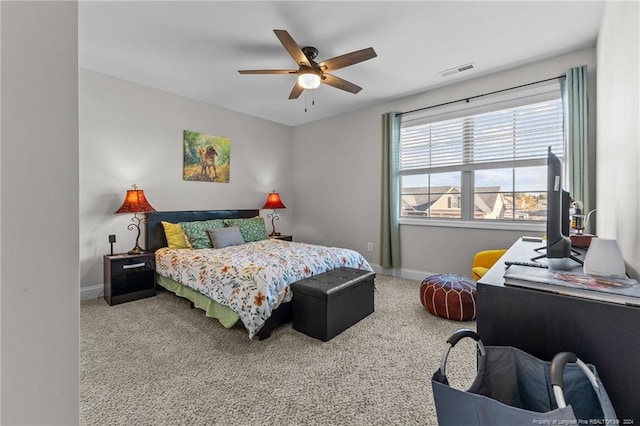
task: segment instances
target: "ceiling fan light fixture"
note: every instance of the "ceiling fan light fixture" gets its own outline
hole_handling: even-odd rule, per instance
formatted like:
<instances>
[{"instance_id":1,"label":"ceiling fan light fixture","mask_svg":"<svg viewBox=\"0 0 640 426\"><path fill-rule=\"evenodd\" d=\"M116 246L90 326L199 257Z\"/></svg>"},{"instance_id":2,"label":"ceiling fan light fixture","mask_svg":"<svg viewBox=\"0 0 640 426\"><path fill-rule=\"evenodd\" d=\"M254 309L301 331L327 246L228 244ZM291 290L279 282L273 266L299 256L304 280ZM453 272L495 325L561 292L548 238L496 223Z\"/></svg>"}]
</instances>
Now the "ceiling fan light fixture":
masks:
<instances>
[{"instance_id":1,"label":"ceiling fan light fixture","mask_svg":"<svg viewBox=\"0 0 640 426\"><path fill-rule=\"evenodd\" d=\"M300 72L298 76L298 84L305 89L314 89L320 86L320 75L310 70L306 70Z\"/></svg>"}]
</instances>

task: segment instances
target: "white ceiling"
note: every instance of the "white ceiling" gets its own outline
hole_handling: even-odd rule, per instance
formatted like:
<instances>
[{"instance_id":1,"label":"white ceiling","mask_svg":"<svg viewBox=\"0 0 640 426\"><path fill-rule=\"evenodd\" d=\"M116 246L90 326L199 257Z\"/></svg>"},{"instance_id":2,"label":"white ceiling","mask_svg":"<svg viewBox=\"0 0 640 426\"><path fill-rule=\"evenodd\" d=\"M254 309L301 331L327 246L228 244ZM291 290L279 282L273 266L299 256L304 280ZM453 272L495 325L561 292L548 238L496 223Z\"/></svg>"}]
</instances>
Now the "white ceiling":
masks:
<instances>
[{"instance_id":1,"label":"white ceiling","mask_svg":"<svg viewBox=\"0 0 640 426\"><path fill-rule=\"evenodd\" d=\"M272 121L295 126L507 68L595 45L603 7L601 1L501 1L497 2L477 1L375 1L288 1L284 2L210 1L185 2L175 1L81 1L79 5L79 66ZM286 29L301 46L315 46L319 51L317 62L362 48L373 47L379 57L333 72L338 76L364 88L356 95L325 85L313 91L306 91L296 100L289 100L288 96L295 82L295 75L239 75L238 69L295 69L296 65L273 33L273 29ZM476 69L442 78L438 72L471 62L475 64Z\"/></svg>"}]
</instances>

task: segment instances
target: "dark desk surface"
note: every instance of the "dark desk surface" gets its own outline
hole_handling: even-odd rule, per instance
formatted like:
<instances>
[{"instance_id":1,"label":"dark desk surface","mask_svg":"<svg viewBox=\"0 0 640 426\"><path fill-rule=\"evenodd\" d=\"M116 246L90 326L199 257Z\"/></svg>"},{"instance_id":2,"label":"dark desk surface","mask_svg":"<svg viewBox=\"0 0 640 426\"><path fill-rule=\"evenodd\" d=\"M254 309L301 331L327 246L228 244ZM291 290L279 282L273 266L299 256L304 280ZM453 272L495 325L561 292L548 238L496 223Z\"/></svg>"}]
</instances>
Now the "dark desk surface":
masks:
<instances>
[{"instance_id":1,"label":"dark desk surface","mask_svg":"<svg viewBox=\"0 0 640 426\"><path fill-rule=\"evenodd\" d=\"M545 243L518 240L492 268L478 282L477 305L477 330L485 345L516 347L543 360L550 361L556 353L563 351L573 352L585 362L595 366L611 400L622 425L627 424L640 425L640 365L637 360L640 355L640 308L522 288L504 286L505 260L528 261L538 253L533 250ZM571 259L540 259L541 263L549 262L551 269L581 270L581 266Z\"/></svg>"},{"instance_id":2,"label":"dark desk surface","mask_svg":"<svg viewBox=\"0 0 640 426\"><path fill-rule=\"evenodd\" d=\"M520 239L511 246L503 256L478 282L485 284L499 285L501 286L505 283L503 276L506 269L504 261L529 261L536 256L544 253L544 249L538 252L534 249L544 247L545 242L531 242ZM537 261L542 264L548 265L550 269L575 271L582 272L582 265L571 259L552 259L542 258ZM575 249L574 256L581 260L584 260L585 249Z\"/></svg>"}]
</instances>

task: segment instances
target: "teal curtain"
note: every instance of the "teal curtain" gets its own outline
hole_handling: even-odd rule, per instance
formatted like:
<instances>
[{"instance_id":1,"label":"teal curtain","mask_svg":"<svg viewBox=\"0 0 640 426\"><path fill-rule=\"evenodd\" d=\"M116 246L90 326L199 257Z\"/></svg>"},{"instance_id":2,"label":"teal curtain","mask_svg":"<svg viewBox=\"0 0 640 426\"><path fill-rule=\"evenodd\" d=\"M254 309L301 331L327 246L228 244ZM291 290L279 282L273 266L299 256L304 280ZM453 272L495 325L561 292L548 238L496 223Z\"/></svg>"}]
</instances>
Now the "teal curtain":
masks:
<instances>
[{"instance_id":1,"label":"teal curtain","mask_svg":"<svg viewBox=\"0 0 640 426\"><path fill-rule=\"evenodd\" d=\"M587 65L569 69L566 73L564 81L561 80L561 87L564 112L565 139L567 158L567 168L568 188L573 198L583 203L583 213L587 214L592 208L589 192L589 172L588 125L587 82Z\"/></svg>"},{"instance_id":2,"label":"teal curtain","mask_svg":"<svg viewBox=\"0 0 640 426\"><path fill-rule=\"evenodd\" d=\"M395 268L400 266L400 244L398 219L399 211L399 182L397 176L399 161L398 153L400 130L400 119L397 113L390 112L382 115L382 182L381 243L380 263L383 268Z\"/></svg>"}]
</instances>

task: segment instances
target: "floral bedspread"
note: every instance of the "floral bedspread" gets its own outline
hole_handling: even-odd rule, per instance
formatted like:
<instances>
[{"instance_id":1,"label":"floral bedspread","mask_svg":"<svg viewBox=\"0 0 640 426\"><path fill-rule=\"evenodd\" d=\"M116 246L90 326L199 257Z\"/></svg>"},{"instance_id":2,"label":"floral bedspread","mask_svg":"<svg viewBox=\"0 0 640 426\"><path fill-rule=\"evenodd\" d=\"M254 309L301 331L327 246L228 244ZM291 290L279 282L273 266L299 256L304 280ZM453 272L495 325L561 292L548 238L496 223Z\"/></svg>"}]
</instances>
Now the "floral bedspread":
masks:
<instances>
[{"instance_id":1,"label":"floral bedspread","mask_svg":"<svg viewBox=\"0 0 640 426\"><path fill-rule=\"evenodd\" d=\"M250 339L259 331L271 314L281 303L291 301L292 295L289 286L296 281L343 266L372 271L371 267L361 254L349 249L320 246L303 243L270 239L217 249L204 249L194 250L162 248L156 251L156 270L159 274L189 287L230 308L237 313L248 331Z\"/></svg>"}]
</instances>

